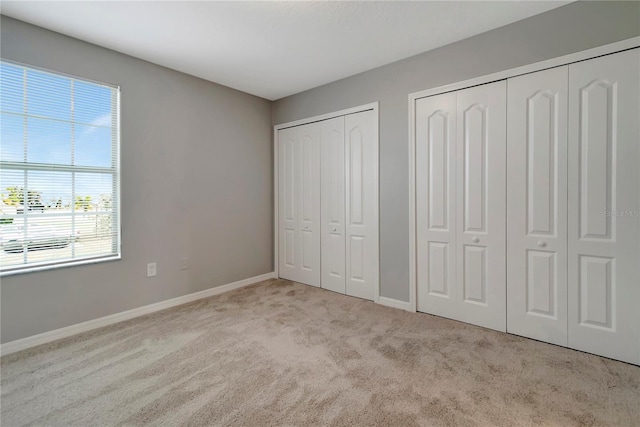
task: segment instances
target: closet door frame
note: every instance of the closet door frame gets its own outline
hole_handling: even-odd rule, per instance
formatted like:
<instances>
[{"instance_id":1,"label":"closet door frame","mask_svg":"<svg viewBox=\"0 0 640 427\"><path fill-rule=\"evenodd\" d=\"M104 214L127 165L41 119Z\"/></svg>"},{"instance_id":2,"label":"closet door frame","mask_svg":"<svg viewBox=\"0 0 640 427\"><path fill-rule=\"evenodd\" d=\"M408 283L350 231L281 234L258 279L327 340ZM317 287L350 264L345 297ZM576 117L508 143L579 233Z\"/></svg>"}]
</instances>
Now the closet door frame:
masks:
<instances>
[{"instance_id":1,"label":"closet door frame","mask_svg":"<svg viewBox=\"0 0 640 427\"><path fill-rule=\"evenodd\" d=\"M374 124L373 137L376 148L376 152L379 153L379 102L371 103L298 120L280 124L274 126L273 141L273 145L274 153L273 158L274 166L273 175L274 183L273 187L274 191L274 232L273 236L274 258L274 273L275 277L279 277L279 167L278 132L281 130L302 125L326 120L342 116L368 111L374 111ZM375 191L378 196L377 205L377 210L379 214L379 154L375 166ZM379 304L380 294L380 284L378 278L378 285L374 289L374 302ZM379 249L379 218L378 220L378 247ZM380 253L378 249L378 270L380 263L379 261ZM379 270L376 276L380 277Z\"/></svg>"},{"instance_id":2,"label":"closet door frame","mask_svg":"<svg viewBox=\"0 0 640 427\"><path fill-rule=\"evenodd\" d=\"M422 98L465 89L475 86L496 82L522 75L569 64L640 47L640 36L628 39L575 53L511 69L421 91L413 93L408 95L409 175L409 221L410 239L409 246L410 254L409 277L409 296L410 300L406 309L413 312L417 311L417 251L416 172L416 101Z\"/></svg>"}]
</instances>

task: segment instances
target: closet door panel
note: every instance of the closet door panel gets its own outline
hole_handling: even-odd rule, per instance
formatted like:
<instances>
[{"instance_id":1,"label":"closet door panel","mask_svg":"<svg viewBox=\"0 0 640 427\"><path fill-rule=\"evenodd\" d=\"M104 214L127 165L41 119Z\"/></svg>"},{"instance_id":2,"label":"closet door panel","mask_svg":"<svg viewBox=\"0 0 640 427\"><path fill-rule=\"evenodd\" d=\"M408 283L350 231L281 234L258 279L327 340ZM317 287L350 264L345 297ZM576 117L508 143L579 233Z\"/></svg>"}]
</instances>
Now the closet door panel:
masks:
<instances>
[{"instance_id":1,"label":"closet door panel","mask_svg":"<svg viewBox=\"0 0 640 427\"><path fill-rule=\"evenodd\" d=\"M322 219L321 246L322 270L321 287L330 290L344 294L346 290L345 239L345 154L344 117L339 117L321 122L321 215Z\"/></svg>"},{"instance_id":2,"label":"closet door panel","mask_svg":"<svg viewBox=\"0 0 640 427\"><path fill-rule=\"evenodd\" d=\"M456 297L455 204L456 92L416 100L416 189L417 271L418 311L449 317L454 313L457 302Z\"/></svg>"},{"instance_id":3,"label":"closet door panel","mask_svg":"<svg viewBox=\"0 0 640 427\"><path fill-rule=\"evenodd\" d=\"M319 287L320 281L320 162L319 153L320 131L318 123L280 130L278 134L279 172L279 277Z\"/></svg>"},{"instance_id":4,"label":"closet door panel","mask_svg":"<svg viewBox=\"0 0 640 427\"><path fill-rule=\"evenodd\" d=\"M373 300L379 285L378 236L378 152L374 111L366 111L345 116L346 213L346 293L353 296Z\"/></svg>"},{"instance_id":5,"label":"closet door panel","mask_svg":"<svg viewBox=\"0 0 640 427\"><path fill-rule=\"evenodd\" d=\"M567 346L567 118L568 66L564 66L517 77L508 80L508 125L507 236L508 257L507 276L507 328L508 332L560 345Z\"/></svg>"},{"instance_id":6,"label":"closet door panel","mask_svg":"<svg viewBox=\"0 0 640 427\"><path fill-rule=\"evenodd\" d=\"M295 127L278 131L279 173L278 177L279 189L279 255L279 277L291 280L298 280L298 273L297 226L298 213L296 192L297 166L297 132Z\"/></svg>"},{"instance_id":7,"label":"closet door panel","mask_svg":"<svg viewBox=\"0 0 640 427\"><path fill-rule=\"evenodd\" d=\"M455 319L506 332L506 211L506 82L502 81L457 92L457 145L456 149L457 221L456 247L457 251L457 298L459 302Z\"/></svg>"},{"instance_id":8,"label":"closet door panel","mask_svg":"<svg viewBox=\"0 0 640 427\"><path fill-rule=\"evenodd\" d=\"M568 342L570 347L633 363L640 364L640 127L640 48L569 65L569 223L568 260L569 317Z\"/></svg>"},{"instance_id":9,"label":"closet door panel","mask_svg":"<svg viewBox=\"0 0 640 427\"><path fill-rule=\"evenodd\" d=\"M320 123L313 123L297 127L298 135L298 170L297 189L298 207L298 243L299 257L301 262L299 266L300 274L300 282L315 286L320 286L321 275L320 266L320 233L321 229L320 194Z\"/></svg>"}]
</instances>

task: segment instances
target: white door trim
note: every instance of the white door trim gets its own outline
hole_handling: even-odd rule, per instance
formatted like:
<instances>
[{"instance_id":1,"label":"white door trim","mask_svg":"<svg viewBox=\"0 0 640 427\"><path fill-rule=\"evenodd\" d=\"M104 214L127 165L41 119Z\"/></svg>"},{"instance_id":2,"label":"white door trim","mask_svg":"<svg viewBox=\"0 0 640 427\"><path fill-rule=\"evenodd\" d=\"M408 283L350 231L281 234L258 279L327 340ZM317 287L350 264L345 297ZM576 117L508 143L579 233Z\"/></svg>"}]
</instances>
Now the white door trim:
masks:
<instances>
[{"instance_id":1,"label":"white door trim","mask_svg":"<svg viewBox=\"0 0 640 427\"><path fill-rule=\"evenodd\" d=\"M311 123L325 120L337 117L361 112L371 110L377 111L379 107L379 102L374 102L372 103L366 104L341 110L327 113L302 119L280 124L274 126L274 133L282 129Z\"/></svg>"},{"instance_id":2,"label":"white door trim","mask_svg":"<svg viewBox=\"0 0 640 427\"><path fill-rule=\"evenodd\" d=\"M409 115L408 119L409 151L409 192L410 222L409 226L410 238L409 246L410 252L410 296L409 307L412 312L417 310L417 290L416 271L417 267L416 232L416 205L415 134L415 126L416 100L421 98L459 90L478 85L485 84L551 68L565 65L615 53L621 51L640 47L640 36L567 55L474 78L459 82L412 93L408 95L408 107Z\"/></svg>"},{"instance_id":3,"label":"white door trim","mask_svg":"<svg viewBox=\"0 0 640 427\"><path fill-rule=\"evenodd\" d=\"M372 110L375 112L375 130L374 134L377 151L379 152L379 102L374 102L334 112L327 113L311 117L285 123L274 125L273 139L274 157L273 159L274 163L273 175L274 179L274 231L273 235L274 255L274 266L275 278L279 277L279 263L278 242L279 236L278 211L279 191L278 172L279 168L278 161L279 157L278 146L278 131L282 129L303 125L326 120L337 117ZM377 208L379 213L379 159L375 166L376 186L376 192L378 195L378 204ZM374 302L379 303L380 295L380 285L378 281L378 285L374 291ZM378 220L378 240L379 238L379 218ZM379 267L379 250L378 252L378 269Z\"/></svg>"}]
</instances>

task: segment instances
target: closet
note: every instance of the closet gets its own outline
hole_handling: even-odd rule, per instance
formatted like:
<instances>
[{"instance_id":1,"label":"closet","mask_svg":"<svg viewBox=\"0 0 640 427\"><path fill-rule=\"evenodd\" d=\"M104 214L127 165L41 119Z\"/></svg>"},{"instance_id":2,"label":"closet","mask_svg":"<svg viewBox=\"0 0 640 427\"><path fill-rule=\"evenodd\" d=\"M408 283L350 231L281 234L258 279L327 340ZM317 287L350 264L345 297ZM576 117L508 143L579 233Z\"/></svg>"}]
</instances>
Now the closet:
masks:
<instances>
[{"instance_id":1,"label":"closet","mask_svg":"<svg viewBox=\"0 0 640 427\"><path fill-rule=\"evenodd\" d=\"M377 115L375 110L369 110L343 115L296 126L286 127L277 131L278 159L278 255L279 277L349 295L375 301L378 293L379 272L378 215L378 160Z\"/></svg>"},{"instance_id":2,"label":"closet","mask_svg":"<svg viewBox=\"0 0 640 427\"><path fill-rule=\"evenodd\" d=\"M415 220L417 310L638 364L640 361L640 48L563 65L457 91L415 99Z\"/></svg>"}]
</instances>

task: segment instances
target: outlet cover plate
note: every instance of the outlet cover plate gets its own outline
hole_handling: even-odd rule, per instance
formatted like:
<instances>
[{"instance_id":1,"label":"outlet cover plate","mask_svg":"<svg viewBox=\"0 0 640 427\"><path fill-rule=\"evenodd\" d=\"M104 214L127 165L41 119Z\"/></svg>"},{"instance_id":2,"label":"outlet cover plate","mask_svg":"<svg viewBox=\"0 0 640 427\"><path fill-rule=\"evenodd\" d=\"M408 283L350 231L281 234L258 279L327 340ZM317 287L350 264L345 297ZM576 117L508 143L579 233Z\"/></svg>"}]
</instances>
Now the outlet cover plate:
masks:
<instances>
[{"instance_id":1,"label":"outlet cover plate","mask_svg":"<svg viewBox=\"0 0 640 427\"><path fill-rule=\"evenodd\" d=\"M155 262L153 262L147 264L147 277L153 277L157 275L157 266Z\"/></svg>"}]
</instances>

